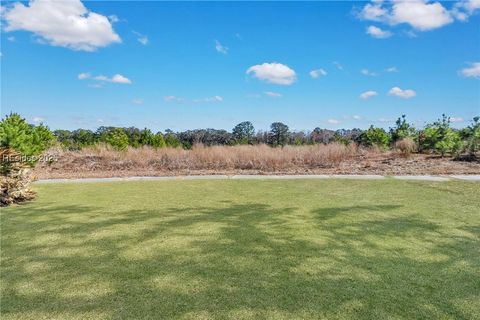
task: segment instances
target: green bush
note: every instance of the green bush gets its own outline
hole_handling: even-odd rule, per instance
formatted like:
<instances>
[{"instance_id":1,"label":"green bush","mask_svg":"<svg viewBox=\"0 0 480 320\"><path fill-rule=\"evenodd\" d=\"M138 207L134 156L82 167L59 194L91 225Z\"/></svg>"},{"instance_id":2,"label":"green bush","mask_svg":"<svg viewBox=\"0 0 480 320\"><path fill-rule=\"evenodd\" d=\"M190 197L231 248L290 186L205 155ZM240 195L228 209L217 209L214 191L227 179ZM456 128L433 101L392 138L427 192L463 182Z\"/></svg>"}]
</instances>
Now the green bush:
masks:
<instances>
[{"instance_id":1,"label":"green bush","mask_svg":"<svg viewBox=\"0 0 480 320\"><path fill-rule=\"evenodd\" d=\"M166 143L162 133L160 132L159 132L153 136L152 140L152 144L151 144L155 149L162 148L166 147Z\"/></svg>"},{"instance_id":2,"label":"green bush","mask_svg":"<svg viewBox=\"0 0 480 320\"><path fill-rule=\"evenodd\" d=\"M176 148L181 146L182 144L178 138L171 132L167 132L167 133L164 140L165 140L166 146L169 147Z\"/></svg>"},{"instance_id":3,"label":"green bush","mask_svg":"<svg viewBox=\"0 0 480 320\"><path fill-rule=\"evenodd\" d=\"M369 147L374 146L375 146L379 147L383 149L387 149L389 145L390 140L389 136L383 128L377 128L372 125L370 128L362 133L359 138L360 142L361 145Z\"/></svg>"},{"instance_id":4,"label":"green bush","mask_svg":"<svg viewBox=\"0 0 480 320\"><path fill-rule=\"evenodd\" d=\"M395 127L391 128L390 129L390 134L391 142L394 143L401 140L408 138L412 138L416 136L416 131L414 127L406 121L406 117L407 116L403 115L397 119Z\"/></svg>"},{"instance_id":5,"label":"green bush","mask_svg":"<svg viewBox=\"0 0 480 320\"><path fill-rule=\"evenodd\" d=\"M479 118L478 116L473 118L472 124L466 128L462 129L460 133L465 142L467 149L470 154L471 155L475 155L480 149L480 116Z\"/></svg>"},{"instance_id":6,"label":"green bush","mask_svg":"<svg viewBox=\"0 0 480 320\"><path fill-rule=\"evenodd\" d=\"M37 162L36 156L38 156L51 146L55 140L55 137L48 127L41 124L37 126L29 125L24 118L15 113L12 113L0 121L0 147L6 149L12 149L22 155L26 163L32 166ZM4 164L2 160L2 167Z\"/></svg>"},{"instance_id":7,"label":"green bush","mask_svg":"<svg viewBox=\"0 0 480 320\"><path fill-rule=\"evenodd\" d=\"M442 157L448 154L456 155L462 151L463 147L463 142L459 133L450 127L450 118L442 114L442 118L432 124L430 124L421 132L419 142L422 150L430 150L440 154Z\"/></svg>"},{"instance_id":8,"label":"green bush","mask_svg":"<svg viewBox=\"0 0 480 320\"><path fill-rule=\"evenodd\" d=\"M129 145L129 139L127 135L122 128L114 128L108 132L105 137L105 142L115 149L115 150L122 151L127 149Z\"/></svg>"},{"instance_id":9,"label":"green bush","mask_svg":"<svg viewBox=\"0 0 480 320\"><path fill-rule=\"evenodd\" d=\"M446 131L441 139L434 144L434 150L442 155L442 157L449 153L453 155L456 155L462 151L463 147L463 143L458 133L459 132L454 131L450 128Z\"/></svg>"}]
</instances>

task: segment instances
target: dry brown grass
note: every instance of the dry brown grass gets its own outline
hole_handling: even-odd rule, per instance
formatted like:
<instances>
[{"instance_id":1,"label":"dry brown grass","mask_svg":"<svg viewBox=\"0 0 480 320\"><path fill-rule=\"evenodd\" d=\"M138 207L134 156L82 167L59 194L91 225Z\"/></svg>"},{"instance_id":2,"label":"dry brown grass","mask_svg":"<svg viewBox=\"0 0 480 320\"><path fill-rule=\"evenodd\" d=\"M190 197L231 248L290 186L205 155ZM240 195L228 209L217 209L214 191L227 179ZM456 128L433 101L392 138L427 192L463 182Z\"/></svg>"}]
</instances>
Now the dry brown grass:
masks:
<instances>
[{"instance_id":1,"label":"dry brown grass","mask_svg":"<svg viewBox=\"0 0 480 320\"><path fill-rule=\"evenodd\" d=\"M124 152L114 151L103 145L78 151L64 151L60 149L49 149L49 154L59 160L51 164L41 163L36 169L36 176L41 179L52 178L113 177L146 176L233 174L382 174L386 175L419 174L480 174L480 162L464 162L432 158L427 155L415 154L406 157L397 151L384 151L374 148L364 149L354 145L328 144L329 145L287 146L283 148L272 148L266 145L244 146L221 146L205 147L197 144L192 150L166 148L157 150L146 147L136 149L131 148Z\"/></svg>"},{"instance_id":2,"label":"dry brown grass","mask_svg":"<svg viewBox=\"0 0 480 320\"><path fill-rule=\"evenodd\" d=\"M395 141L394 149L404 155L409 155L417 151L417 145L413 139L411 138L405 138L396 142Z\"/></svg>"},{"instance_id":3,"label":"dry brown grass","mask_svg":"<svg viewBox=\"0 0 480 320\"><path fill-rule=\"evenodd\" d=\"M357 148L353 146L347 146L340 144L331 144L327 145L297 146L288 146L281 148L274 148L264 145L217 146L207 147L200 145L195 145L191 151L178 148L164 148L156 150L148 147L136 148L130 148L124 152L115 151L103 146L88 148L77 151L62 151L58 149L49 151L59 160L52 166L66 170L125 170L142 168L146 169L163 171L186 170L253 170L270 171L283 170L295 167L332 167L357 154Z\"/></svg>"}]
</instances>

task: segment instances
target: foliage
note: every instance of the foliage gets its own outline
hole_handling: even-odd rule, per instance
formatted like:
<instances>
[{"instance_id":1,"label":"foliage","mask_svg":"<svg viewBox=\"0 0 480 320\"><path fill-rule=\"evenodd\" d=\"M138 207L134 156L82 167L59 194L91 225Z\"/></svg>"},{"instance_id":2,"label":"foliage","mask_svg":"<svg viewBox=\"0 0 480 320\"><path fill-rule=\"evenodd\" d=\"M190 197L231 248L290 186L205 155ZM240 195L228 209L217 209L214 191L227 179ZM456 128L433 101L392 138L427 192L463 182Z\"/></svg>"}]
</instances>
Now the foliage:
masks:
<instances>
[{"instance_id":1,"label":"foliage","mask_svg":"<svg viewBox=\"0 0 480 320\"><path fill-rule=\"evenodd\" d=\"M407 138L412 138L416 136L416 131L414 127L406 121L406 117L407 116L403 115L397 119L395 127L391 128L390 129L390 136L392 143L394 143L400 140Z\"/></svg>"},{"instance_id":2,"label":"foliage","mask_svg":"<svg viewBox=\"0 0 480 320\"><path fill-rule=\"evenodd\" d=\"M167 145L164 138L162 132L161 134L160 132L154 135L153 135L152 139L151 146L155 148L155 149L162 148L166 147Z\"/></svg>"},{"instance_id":3,"label":"foliage","mask_svg":"<svg viewBox=\"0 0 480 320\"><path fill-rule=\"evenodd\" d=\"M370 128L362 133L359 138L361 144L368 147L375 146L385 149L388 147L390 140L388 135L386 132L383 128L377 128L372 125Z\"/></svg>"},{"instance_id":4,"label":"foliage","mask_svg":"<svg viewBox=\"0 0 480 320\"><path fill-rule=\"evenodd\" d=\"M445 115L442 115L442 118L431 124L426 127L421 134L420 143L422 150L432 150L444 156L449 153L450 154L457 154L461 151L463 147L463 143L460 137L459 133L450 127L450 118Z\"/></svg>"},{"instance_id":5,"label":"foliage","mask_svg":"<svg viewBox=\"0 0 480 320\"><path fill-rule=\"evenodd\" d=\"M48 127L41 124L37 126L29 125L24 118L15 113L12 113L0 121L0 147L6 149L12 149L19 153L24 158L26 163L33 166L38 161L37 157L53 144L55 137ZM8 165L2 161L2 171L4 170L3 165Z\"/></svg>"},{"instance_id":6,"label":"foliage","mask_svg":"<svg viewBox=\"0 0 480 320\"><path fill-rule=\"evenodd\" d=\"M36 126L30 125L16 113L12 113L0 121L0 172L2 175L0 185L0 205L8 205L15 202L19 202L31 199L35 196L29 186L32 178L30 172L30 167L34 166L38 161L38 156L51 146L55 139L53 134L47 127L42 124Z\"/></svg>"},{"instance_id":7,"label":"foliage","mask_svg":"<svg viewBox=\"0 0 480 320\"><path fill-rule=\"evenodd\" d=\"M287 144L288 140L289 127L286 125L280 122L275 122L270 125L269 139L269 144L275 147L278 146L283 146Z\"/></svg>"},{"instance_id":8,"label":"foliage","mask_svg":"<svg viewBox=\"0 0 480 320\"><path fill-rule=\"evenodd\" d=\"M139 143L142 145L148 145L153 146L154 142L154 138L155 136L150 129L144 128L140 133Z\"/></svg>"},{"instance_id":9,"label":"foliage","mask_svg":"<svg viewBox=\"0 0 480 320\"><path fill-rule=\"evenodd\" d=\"M113 128L112 130L108 131L109 132L103 135L103 139L102 141L107 143L108 144L116 150L120 151L125 150L128 148L129 144L129 139L126 133L120 128Z\"/></svg>"},{"instance_id":10,"label":"foliage","mask_svg":"<svg viewBox=\"0 0 480 320\"><path fill-rule=\"evenodd\" d=\"M164 139L167 147L176 148L180 147L182 145L180 141L173 132L169 131L167 131L167 132Z\"/></svg>"},{"instance_id":11,"label":"foliage","mask_svg":"<svg viewBox=\"0 0 480 320\"><path fill-rule=\"evenodd\" d=\"M129 127L127 128L123 128L124 133L127 135L128 139L128 145L133 147L137 148L141 145L140 141L142 137L142 133L140 129L133 127Z\"/></svg>"},{"instance_id":12,"label":"foliage","mask_svg":"<svg viewBox=\"0 0 480 320\"><path fill-rule=\"evenodd\" d=\"M233 128L232 133L234 139L237 144L251 144L253 141L253 139L255 132L253 124L249 121L245 121L238 124Z\"/></svg>"},{"instance_id":13,"label":"foliage","mask_svg":"<svg viewBox=\"0 0 480 320\"><path fill-rule=\"evenodd\" d=\"M478 116L473 118L471 125L461 130L459 133L460 134L462 139L465 141L467 149L470 155L475 155L480 149L480 116L479 118Z\"/></svg>"}]
</instances>

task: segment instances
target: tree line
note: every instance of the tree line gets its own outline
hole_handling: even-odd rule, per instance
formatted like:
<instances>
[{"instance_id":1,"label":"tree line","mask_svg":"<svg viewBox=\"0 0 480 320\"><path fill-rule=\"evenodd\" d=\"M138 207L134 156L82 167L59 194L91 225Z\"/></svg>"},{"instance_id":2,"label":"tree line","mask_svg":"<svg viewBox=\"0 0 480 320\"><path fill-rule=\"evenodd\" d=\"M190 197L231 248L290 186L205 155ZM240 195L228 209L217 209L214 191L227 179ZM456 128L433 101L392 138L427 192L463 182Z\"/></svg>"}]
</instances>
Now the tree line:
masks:
<instances>
[{"instance_id":1,"label":"tree line","mask_svg":"<svg viewBox=\"0 0 480 320\"><path fill-rule=\"evenodd\" d=\"M393 148L401 141L408 141L417 150L421 152L428 151L436 152L442 155L451 154L456 155L466 151L473 155L479 150L480 130L480 117L475 117L467 127L460 129L452 129L450 118L445 115L421 129L417 129L407 121L405 114L398 118L394 126L386 130L372 125L367 130L355 129L348 129L330 130L317 127L310 131L293 131L285 124L281 122L272 123L269 131L256 131L251 121L245 121L238 124L230 131L213 129L200 129L177 132L168 129L164 132L154 132L147 128L141 129L134 127L119 127L101 126L95 131L86 129L50 131L48 127L42 124L36 126L28 124L20 115L13 113L4 118L0 123L0 147L11 146L17 151L30 154L56 143L69 150L76 150L101 144L105 144L117 150L125 150L129 147L137 148L143 146L149 146L153 148L161 148L168 147L190 149L196 144L202 144L206 146L221 145L243 145L266 144L272 146L324 144L335 142L346 144L356 144L367 147L377 147L383 149Z\"/></svg>"}]
</instances>

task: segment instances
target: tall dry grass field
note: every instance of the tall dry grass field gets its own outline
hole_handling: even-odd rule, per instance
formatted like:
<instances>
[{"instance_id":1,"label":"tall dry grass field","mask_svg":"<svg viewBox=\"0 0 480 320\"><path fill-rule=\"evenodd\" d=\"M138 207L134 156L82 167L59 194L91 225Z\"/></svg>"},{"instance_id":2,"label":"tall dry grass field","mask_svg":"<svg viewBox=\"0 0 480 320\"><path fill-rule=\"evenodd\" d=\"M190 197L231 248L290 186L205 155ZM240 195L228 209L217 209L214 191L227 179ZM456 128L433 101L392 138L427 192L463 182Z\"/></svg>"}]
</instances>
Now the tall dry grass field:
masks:
<instances>
[{"instance_id":1,"label":"tall dry grass field","mask_svg":"<svg viewBox=\"0 0 480 320\"><path fill-rule=\"evenodd\" d=\"M79 151L63 151L59 149L53 149L48 152L56 157L57 161L49 165L43 164L41 170L61 170L65 172L94 171L158 171L162 172L169 171L195 171L206 170L210 171L241 170L253 170L273 172L297 168L327 168L337 166L342 162L357 155L359 151L356 146L347 146L340 144L333 143L326 145L294 146L286 146L282 148L273 148L266 145L257 145L219 146L205 147L201 145L195 145L190 151L178 148L168 148L154 149L149 147L131 148L123 152L113 150L105 146L99 146L83 149Z\"/></svg>"},{"instance_id":2,"label":"tall dry grass field","mask_svg":"<svg viewBox=\"0 0 480 320\"><path fill-rule=\"evenodd\" d=\"M410 145L407 141L404 145L396 145L396 151L383 151L377 148L364 149L353 145L348 146L334 143L326 145L288 146L281 148L273 148L266 145L210 146L195 145L192 150L169 148L155 149L147 147L129 149L125 151L116 151L106 146L98 146L75 151L67 151L57 148L49 150L49 154L58 160L52 163L40 163L36 170L37 178L65 178L131 176L193 175L212 174L376 174L390 175L415 174L480 174L480 162L464 162L415 153L405 156L406 152L411 152Z\"/></svg>"}]
</instances>

